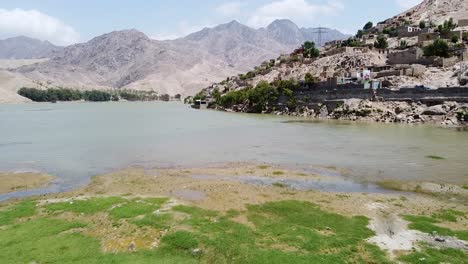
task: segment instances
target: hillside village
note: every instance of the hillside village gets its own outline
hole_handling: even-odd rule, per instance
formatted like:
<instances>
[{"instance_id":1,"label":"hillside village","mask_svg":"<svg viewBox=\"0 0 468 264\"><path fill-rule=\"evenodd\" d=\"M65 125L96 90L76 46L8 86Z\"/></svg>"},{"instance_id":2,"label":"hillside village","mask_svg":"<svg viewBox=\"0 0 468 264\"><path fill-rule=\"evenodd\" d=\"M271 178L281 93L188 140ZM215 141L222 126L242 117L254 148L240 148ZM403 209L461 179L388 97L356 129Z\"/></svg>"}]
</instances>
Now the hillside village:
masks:
<instances>
[{"instance_id":1,"label":"hillside village","mask_svg":"<svg viewBox=\"0 0 468 264\"><path fill-rule=\"evenodd\" d=\"M316 48L314 43L308 42L290 54L263 63L250 72L229 78L223 82L212 85L193 98L196 105L206 103L215 108L245 112L263 112L353 120L367 120L383 122L432 123L447 125L460 125L467 121L468 88L464 88L468 83L468 19L455 20L449 17L438 25L429 19L419 20L412 20L412 11L376 24L369 22L350 39L327 42L321 49ZM269 86L275 90L269 98L269 102L260 104L248 96L249 90L255 90L260 86Z\"/></svg>"}]
</instances>

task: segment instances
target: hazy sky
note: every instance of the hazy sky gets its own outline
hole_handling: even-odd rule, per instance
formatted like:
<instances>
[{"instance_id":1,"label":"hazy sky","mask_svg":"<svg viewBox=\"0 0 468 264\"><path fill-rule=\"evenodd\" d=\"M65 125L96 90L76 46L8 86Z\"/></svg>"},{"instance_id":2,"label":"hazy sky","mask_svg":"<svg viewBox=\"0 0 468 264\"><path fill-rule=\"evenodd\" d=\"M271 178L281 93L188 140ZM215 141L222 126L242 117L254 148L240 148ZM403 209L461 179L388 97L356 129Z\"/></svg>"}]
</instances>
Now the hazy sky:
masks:
<instances>
[{"instance_id":1,"label":"hazy sky","mask_svg":"<svg viewBox=\"0 0 468 264\"><path fill-rule=\"evenodd\" d=\"M0 39L19 35L23 35L50 41L56 44L63 45L86 41L98 35L116 30L135 28L156 39L164 39L180 37L206 27L228 22L235 19L242 23L255 28L263 27L275 19L282 18L287 18L304 27L315 27L319 25L338 29L345 33L353 33L369 20L375 22L388 18L417 4L423 0L248 0L228 1L222 0L77 0L0 0Z\"/></svg>"}]
</instances>

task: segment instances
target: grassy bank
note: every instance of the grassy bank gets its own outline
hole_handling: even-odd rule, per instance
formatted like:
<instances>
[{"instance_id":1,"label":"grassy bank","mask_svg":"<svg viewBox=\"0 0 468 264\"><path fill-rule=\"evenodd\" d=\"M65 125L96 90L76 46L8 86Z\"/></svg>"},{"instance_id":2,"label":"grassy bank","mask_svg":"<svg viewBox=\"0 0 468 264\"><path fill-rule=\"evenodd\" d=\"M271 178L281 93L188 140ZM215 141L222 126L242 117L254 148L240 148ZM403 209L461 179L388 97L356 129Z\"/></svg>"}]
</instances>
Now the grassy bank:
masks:
<instances>
[{"instance_id":1,"label":"grassy bank","mask_svg":"<svg viewBox=\"0 0 468 264\"><path fill-rule=\"evenodd\" d=\"M282 178L310 178L319 176L267 166L243 166L235 167L151 170L129 169L94 178L90 185L72 192L8 203L0 204L0 259L2 263L393 263L399 261L406 263L420 263L423 258L428 263L437 263L449 259L451 263L462 263L468 256L464 249L448 248L438 248L428 244L415 244L414 250L401 251L394 257L368 240L380 234L370 228L370 221L379 215L399 214L409 222L409 228L426 233L437 231L439 235L456 237L467 240L467 222L466 207L455 203L451 204L428 197L406 197L366 194L339 194L310 191L298 191L282 185L261 186L212 178L192 178L191 175L234 175L252 174L274 178L280 183ZM179 189L204 192L206 198L175 197Z\"/></svg>"}]
</instances>

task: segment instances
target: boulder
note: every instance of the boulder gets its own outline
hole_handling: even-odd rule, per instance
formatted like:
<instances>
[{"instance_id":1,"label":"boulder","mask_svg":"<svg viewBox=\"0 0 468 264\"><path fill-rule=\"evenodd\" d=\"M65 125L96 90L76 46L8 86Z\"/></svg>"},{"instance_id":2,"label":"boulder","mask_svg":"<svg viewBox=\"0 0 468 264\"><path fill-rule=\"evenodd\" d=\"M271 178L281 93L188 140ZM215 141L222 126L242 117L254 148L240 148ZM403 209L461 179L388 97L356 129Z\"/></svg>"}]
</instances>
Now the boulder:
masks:
<instances>
[{"instance_id":1,"label":"boulder","mask_svg":"<svg viewBox=\"0 0 468 264\"><path fill-rule=\"evenodd\" d=\"M443 105L436 105L434 106L428 107L421 113L424 115L446 115L447 113Z\"/></svg>"}]
</instances>

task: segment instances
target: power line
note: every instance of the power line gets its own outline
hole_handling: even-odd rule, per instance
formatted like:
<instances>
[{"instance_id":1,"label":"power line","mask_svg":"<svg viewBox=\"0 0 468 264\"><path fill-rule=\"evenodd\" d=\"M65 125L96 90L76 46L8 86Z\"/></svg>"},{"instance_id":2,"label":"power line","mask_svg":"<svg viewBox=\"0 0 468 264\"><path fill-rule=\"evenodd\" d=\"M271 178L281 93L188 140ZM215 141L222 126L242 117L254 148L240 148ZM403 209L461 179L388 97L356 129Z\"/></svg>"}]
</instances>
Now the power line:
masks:
<instances>
[{"instance_id":1,"label":"power line","mask_svg":"<svg viewBox=\"0 0 468 264\"><path fill-rule=\"evenodd\" d=\"M317 44L318 46L322 46L323 45L322 40L322 34L327 33L329 33L328 28L320 27L320 25L317 29L316 27L315 30L311 33L318 34L318 39Z\"/></svg>"}]
</instances>

